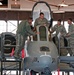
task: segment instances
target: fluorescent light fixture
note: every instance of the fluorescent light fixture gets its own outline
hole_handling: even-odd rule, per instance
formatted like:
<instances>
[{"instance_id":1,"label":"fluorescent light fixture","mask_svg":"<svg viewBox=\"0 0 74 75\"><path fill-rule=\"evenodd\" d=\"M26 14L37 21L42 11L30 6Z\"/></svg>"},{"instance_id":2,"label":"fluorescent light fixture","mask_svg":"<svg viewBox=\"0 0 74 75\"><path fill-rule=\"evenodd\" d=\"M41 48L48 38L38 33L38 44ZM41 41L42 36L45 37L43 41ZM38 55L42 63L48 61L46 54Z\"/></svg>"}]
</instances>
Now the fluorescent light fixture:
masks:
<instances>
[{"instance_id":1,"label":"fluorescent light fixture","mask_svg":"<svg viewBox=\"0 0 74 75\"><path fill-rule=\"evenodd\" d=\"M61 4L59 4L59 6L64 7L68 6L65 2L65 0L63 0Z\"/></svg>"},{"instance_id":2,"label":"fluorescent light fixture","mask_svg":"<svg viewBox=\"0 0 74 75\"><path fill-rule=\"evenodd\" d=\"M68 5L63 3L61 4L58 5L64 7L68 6Z\"/></svg>"},{"instance_id":3,"label":"fluorescent light fixture","mask_svg":"<svg viewBox=\"0 0 74 75\"><path fill-rule=\"evenodd\" d=\"M65 11L61 10L55 10L57 11L53 11L53 13L65 13Z\"/></svg>"}]
</instances>

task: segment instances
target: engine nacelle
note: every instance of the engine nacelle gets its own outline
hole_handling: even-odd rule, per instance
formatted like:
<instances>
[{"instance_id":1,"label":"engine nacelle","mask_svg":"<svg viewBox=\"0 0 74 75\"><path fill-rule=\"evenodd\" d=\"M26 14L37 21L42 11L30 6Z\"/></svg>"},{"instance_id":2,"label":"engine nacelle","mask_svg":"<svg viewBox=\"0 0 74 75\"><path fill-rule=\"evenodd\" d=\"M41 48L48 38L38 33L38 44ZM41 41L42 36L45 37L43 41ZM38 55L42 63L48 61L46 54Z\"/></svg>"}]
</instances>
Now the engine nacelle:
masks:
<instances>
[{"instance_id":1,"label":"engine nacelle","mask_svg":"<svg viewBox=\"0 0 74 75\"><path fill-rule=\"evenodd\" d=\"M10 55L10 52L11 54L13 47L15 50L16 43L15 34L14 34L10 32L5 32L1 34L0 39L0 44L1 54L4 55Z\"/></svg>"}]
</instances>

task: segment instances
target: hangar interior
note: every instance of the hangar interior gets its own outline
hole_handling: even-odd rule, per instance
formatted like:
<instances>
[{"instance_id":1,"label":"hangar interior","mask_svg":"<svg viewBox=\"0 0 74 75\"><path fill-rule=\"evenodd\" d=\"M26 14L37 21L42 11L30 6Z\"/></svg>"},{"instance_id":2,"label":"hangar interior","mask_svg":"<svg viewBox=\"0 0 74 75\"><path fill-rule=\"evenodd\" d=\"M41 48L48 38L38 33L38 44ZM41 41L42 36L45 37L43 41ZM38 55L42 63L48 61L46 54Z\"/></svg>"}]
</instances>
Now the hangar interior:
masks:
<instances>
[{"instance_id":1,"label":"hangar interior","mask_svg":"<svg viewBox=\"0 0 74 75\"><path fill-rule=\"evenodd\" d=\"M53 17L53 22L52 26L54 26L57 22L58 19L61 19L62 20L62 24L65 26L67 33L68 31L68 23L67 22L68 18L72 18L74 23L74 0L64 0L66 4L70 5L66 7L62 6L60 7L57 5L63 2L63 0L0 0L0 1L2 4L0 6L0 35L4 32L9 32L14 33L11 35L16 34L17 27L19 23L23 20L29 19L27 18L30 16L32 16L32 9L34 4L38 1L44 1L48 3L51 9ZM74 73L72 72L68 73L70 72L63 72L61 73L60 71L60 75L73 75ZM53 71L53 75L58 75L57 71L55 74ZM9 74L9 72L6 74L9 75L13 75L13 73L11 74Z\"/></svg>"}]
</instances>

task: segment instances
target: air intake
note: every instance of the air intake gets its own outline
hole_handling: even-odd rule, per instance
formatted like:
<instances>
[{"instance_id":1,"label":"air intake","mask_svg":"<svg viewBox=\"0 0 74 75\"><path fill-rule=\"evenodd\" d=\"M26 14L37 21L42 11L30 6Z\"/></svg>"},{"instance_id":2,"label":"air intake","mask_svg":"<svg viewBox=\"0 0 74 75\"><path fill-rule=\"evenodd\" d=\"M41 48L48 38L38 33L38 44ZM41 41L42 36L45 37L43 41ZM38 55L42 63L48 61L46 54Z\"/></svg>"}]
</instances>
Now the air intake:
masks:
<instances>
[{"instance_id":1,"label":"air intake","mask_svg":"<svg viewBox=\"0 0 74 75\"><path fill-rule=\"evenodd\" d=\"M6 32L1 34L1 39L0 44L1 52L2 56L10 56L10 54L12 50L13 47L14 49L16 45L16 41L15 36L13 33L9 32Z\"/></svg>"}]
</instances>

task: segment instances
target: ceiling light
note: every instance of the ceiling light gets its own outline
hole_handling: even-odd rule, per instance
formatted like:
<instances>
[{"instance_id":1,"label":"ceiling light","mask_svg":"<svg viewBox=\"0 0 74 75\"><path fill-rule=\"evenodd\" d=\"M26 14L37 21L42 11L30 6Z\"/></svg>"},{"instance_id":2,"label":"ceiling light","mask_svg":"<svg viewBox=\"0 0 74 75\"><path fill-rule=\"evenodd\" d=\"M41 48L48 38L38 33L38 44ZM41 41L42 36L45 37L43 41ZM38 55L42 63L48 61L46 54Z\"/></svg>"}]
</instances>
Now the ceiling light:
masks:
<instances>
[{"instance_id":1,"label":"ceiling light","mask_svg":"<svg viewBox=\"0 0 74 75\"><path fill-rule=\"evenodd\" d=\"M1 1L0 4L1 5L2 5Z\"/></svg>"},{"instance_id":2,"label":"ceiling light","mask_svg":"<svg viewBox=\"0 0 74 75\"><path fill-rule=\"evenodd\" d=\"M20 7L20 2L19 4L20 0L12 0L15 2L11 4L11 8L15 8L19 9Z\"/></svg>"},{"instance_id":3,"label":"ceiling light","mask_svg":"<svg viewBox=\"0 0 74 75\"><path fill-rule=\"evenodd\" d=\"M65 0L63 0L61 4L58 4L59 6L64 7L68 6L65 2Z\"/></svg>"},{"instance_id":4,"label":"ceiling light","mask_svg":"<svg viewBox=\"0 0 74 75\"><path fill-rule=\"evenodd\" d=\"M69 6L66 4L61 3L63 4L59 4L59 6L64 7Z\"/></svg>"},{"instance_id":5,"label":"ceiling light","mask_svg":"<svg viewBox=\"0 0 74 75\"><path fill-rule=\"evenodd\" d=\"M65 13L65 11L61 10L55 10L57 11L53 11L53 13Z\"/></svg>"}]
</instances>

